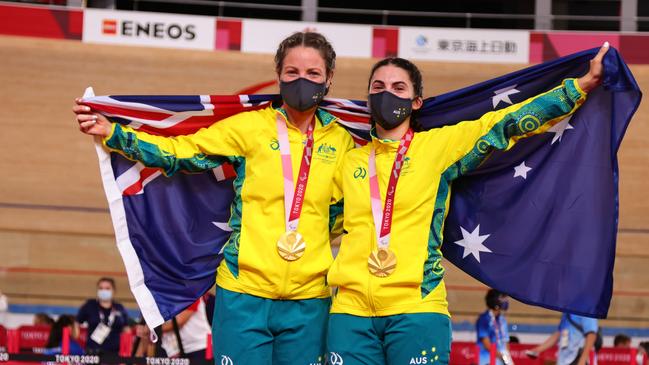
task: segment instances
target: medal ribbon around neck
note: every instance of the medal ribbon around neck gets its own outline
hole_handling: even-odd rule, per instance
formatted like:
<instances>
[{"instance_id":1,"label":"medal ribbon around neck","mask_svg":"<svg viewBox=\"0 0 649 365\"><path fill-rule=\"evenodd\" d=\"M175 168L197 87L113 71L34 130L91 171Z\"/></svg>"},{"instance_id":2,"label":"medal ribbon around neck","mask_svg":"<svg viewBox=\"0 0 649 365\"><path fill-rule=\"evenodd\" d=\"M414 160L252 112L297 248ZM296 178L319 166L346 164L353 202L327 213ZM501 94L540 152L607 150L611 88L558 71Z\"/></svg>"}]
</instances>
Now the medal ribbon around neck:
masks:
<instances>
[{"instance_id":1,"label":"medal ribbon around neck","mask_svg":"<svg viewBox=\"0 0 649 365\"><path fill-rule=\"evenodd\" d=\"M389 250L389 245L396 189L397 184L401 171L403 165L403 161L408 150L414 134L413 129L409 129L401 139L391 171L386 193L385 204L381 212L381 198L379 188L376 164L376 152L374 146L371 147L368 163L370 189L371 205L378 246L378 250L371 254L368 260L369 270L373 275L383 277L390 275L396 267L396 257L393 252Z\"/></svg>"},{"instance_id":2,"label":"medal ribbon around neck","mask_svg":"<svg viewBox=\"0 0 649 365\"><path fill-rule=\"evenodd\" d=\"M303 255L306 245L302 237L297 231L310 171L314 140L313 133L315 126L315 115L307 130L307 140L303 150L300 168L296 185L293 181L293 171L288 133L287 123L279 112L276 119L278 134L278 140L282 163L284 187L285 223L286 231L278 241L278 252L282 258L288 261L293 261L298 259Z\"/></svg>"}]
</instances>

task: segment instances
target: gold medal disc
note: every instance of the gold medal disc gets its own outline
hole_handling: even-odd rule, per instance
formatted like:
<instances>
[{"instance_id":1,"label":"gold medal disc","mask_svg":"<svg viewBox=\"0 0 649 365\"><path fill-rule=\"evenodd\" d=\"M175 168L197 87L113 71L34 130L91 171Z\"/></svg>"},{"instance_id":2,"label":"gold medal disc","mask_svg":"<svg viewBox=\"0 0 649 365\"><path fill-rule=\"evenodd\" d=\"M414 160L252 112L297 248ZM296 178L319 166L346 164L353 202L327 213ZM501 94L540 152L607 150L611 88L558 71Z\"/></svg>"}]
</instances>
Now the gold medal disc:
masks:
<instances>
[{"instance_id":1,"label":"gold medal disc","mask_svg":"<svg viewBox=\"0 0 649 365\"><path fill-rule=\"evenodd\" d=\"M293 261L297 260L303 256L306 247L306 243L302 237L298 232L294 231L287 231L281 235L277 243L277 249L280 256L285 260L289 261Z\"/></svg>"},{"instance_id":2,"label":"gold medal disc","mask_svg":"<svg viewBox=\"0 0 649 365\"><path fill-rule=\"evenodd\" d=\"M378 277L386 277L390 275L395 271L397 263L397 258L393 251L385 248L379 248L371 253L368 259L368 268L371 274Z\"/></svg>"}]
</instances>

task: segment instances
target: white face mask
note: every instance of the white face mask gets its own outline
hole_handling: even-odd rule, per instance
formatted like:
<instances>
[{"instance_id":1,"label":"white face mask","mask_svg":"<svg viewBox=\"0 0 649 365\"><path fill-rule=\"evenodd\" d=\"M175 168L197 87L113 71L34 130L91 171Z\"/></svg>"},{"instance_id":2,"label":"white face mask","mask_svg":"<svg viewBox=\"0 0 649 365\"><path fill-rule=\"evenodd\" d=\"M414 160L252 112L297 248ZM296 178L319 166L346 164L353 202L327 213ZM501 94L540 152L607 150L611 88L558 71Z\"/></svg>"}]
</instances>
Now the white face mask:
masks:
<instances>
[{"instance_id":1,"label":"white face mask","mask_svg":"<svg viewBox=\"0 0 649 365\"><path fill-rule=\"evenodd\" d=\"M113 296L112 290L108 289L99 289L97 292L97 298L101 301L108 301L112 300L112 296Z\"/></svg>"}]
</instances>

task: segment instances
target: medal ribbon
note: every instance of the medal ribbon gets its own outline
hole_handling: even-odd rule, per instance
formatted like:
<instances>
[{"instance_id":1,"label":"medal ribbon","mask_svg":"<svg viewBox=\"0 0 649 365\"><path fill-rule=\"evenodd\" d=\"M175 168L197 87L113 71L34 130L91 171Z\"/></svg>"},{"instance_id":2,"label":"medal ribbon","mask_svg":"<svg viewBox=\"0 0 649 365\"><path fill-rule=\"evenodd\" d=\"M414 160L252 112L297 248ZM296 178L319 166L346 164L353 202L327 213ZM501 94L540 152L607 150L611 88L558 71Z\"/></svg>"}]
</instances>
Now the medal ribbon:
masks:
<instances>
[{"instance_id":1,"label":"medal ribbon","mask_svg":"<svg viewBox=\"0 0 649 365\"><path fill-rule=\"evenodd\" d=\"M496 344L499 352L502 347L502 343L503 339L501 336L501 327L500 323L496 318L494 314L490 311L489 313L491 322L494 329L496 340Z\"/></svg>"},{"instance_id":2,"label":"medal ribbon","mask_svg":"<svg viewBox=\"0 0 649 365\"><path fill-rule=\"evenodd\" d=\"M287 231L296 231L297 229L302 208L310 170L312 153L314 141L313 133L315 124L315 116L307 130L307 140L303 150L302 159L297 181L295 185L293 181L293 171L287 125L281 113L277 113L276 120L277 124L279 148L281 153L284 187L284 198L286 225Z\"/></svg>"},{"instance_id":3,"label":"medal ribbon","mask_svg":"<svg viewBox=\"0 0 649 365\"><path fill-rule=\"evenodd\" d=\"M111 327L115 320L116 314L116 312L114 308L111 308L111 310L110 314L108 318L108 322L105 323L107 326ZM101 323L104 323L105 320L106 319L104 314L102 310L100 308L99 312L100 320Z\"/></svg>"},{"instance_id":4,"label":"medal ribbon","mask_svg":"<svg viewBox=\"0 0 649 365\"><path fill-rule=\"evenodd\" d=\"M413 130L409 129L401 139L392 168L386 192L385 204L381 216L381 199L378 181L376 163L376 152L374 146L371 147L368 164L370 178L369 179L370 187L371 205L378 242L378 248L387 249L389 244L396 188L405 156L408 150L414 134Z\"/></svg>"}]
</instances>

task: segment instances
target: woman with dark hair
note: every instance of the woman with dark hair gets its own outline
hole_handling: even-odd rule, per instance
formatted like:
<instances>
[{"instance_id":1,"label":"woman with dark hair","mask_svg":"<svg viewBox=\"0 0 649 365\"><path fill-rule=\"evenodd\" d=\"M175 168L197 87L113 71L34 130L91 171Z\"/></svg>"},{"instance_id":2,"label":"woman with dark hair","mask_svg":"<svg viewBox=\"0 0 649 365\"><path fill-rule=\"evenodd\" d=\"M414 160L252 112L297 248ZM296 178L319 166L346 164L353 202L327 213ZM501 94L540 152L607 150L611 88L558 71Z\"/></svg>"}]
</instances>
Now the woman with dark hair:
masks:
<instances>
[{"instance_id":1,"label":"woman with dark hair","mask_svg":"<svg viewBox=\"0 0 649 365\"><path fill-rule=\"evenodd\" d=\"M128 325L129 319L128 314L125 308L122 304L115 300L116 285L114 279L109 277L101 277L97 283L97 294L96 298L89 299L80 307L75 320L80 324L86 324L88 331L88 340L86 346L87 353L92 353L105 355L109 354L116 355L119 353L121 337L122 332L128 331Z\"/></svg>"},{"instance_id":2,"label":"woman with dark hair","mask_svg":"<svg viewBox=\"0 0 649 365\"><path fill-rule=\"evenodd\" d=\"M485 297L485 302L487 309L478 316L475 326L476 327L477 343L479 350L479 364L484 365L490 365L491 349L492 344L496 344L496 365L509 365L513 364L509 348L510 339L506 314L509 307L509 301L506 294L494 289L489 289Z\"/></svg>"},{"instance_id":3,"label":"woman with dark hair","mask_svg":"<svg viewBox=\"0 0 649 365\"><path fill-rule=\"evenodd\" d=\"M330 88L335 66L335 53L330 43L319 33L300 31L281 41L275 56L275 65L282 101L264 109L242 113L218 122L193 134L171 138L150 135L108 120L80 102L74 108L81 132L102 137L105 147L150 167L160 168L167 177L177 172L198 172L218 167L225 158L232 163L237 173L234 183L235 194L229 224L233 231L224 248L224 259L218 268L215 313L213 323L215 360L225 364L306 364L319 362L325 352L324 339L330 303L330 291L324 278L333 260L330 247L329 232L342 205L340 189L331 183L344 155L354 145L350 135L336 122L336 118L317 106Z\"/></svg>"},{"instance_id":4,"label":"woman with dark hair","mask_svg":"<svg viewBox=\"0 0 649 365\"><path fill-rule=\"evenodd\" d=\"M54 324L54 320L46 313L36 313L34 316L33 325L38 326L51 326Z\"/></svg>"},{"instance_id":5,"label":"woman with dark hair","mask_svg":"<svg viewBox=\"0 0 649 365\"><path fill-rule=\"evenodd\" d=\"M85 352L83 350L77 341L79 334L79 327L75 320L74 316L68 315L61 315L54 323L51 328L47 343L46 342L44 354L49 355L60 354L62 353L63 333L64 328L68 328L70 330L69 349L69 355L81 355Z\"/></svg>"},{"instance_id":6,"label":"woman with dark hair","mask_svg":"<svg viewBox=\"0 0 649 365\"><path fill-rule=\"evenodd\" d=\"M334 297L327 336L330 363L347 365L364 364L448 364L451 339L451 326L443 277L441 240L450 194L450 184L454 179L476 167L495 149L503 150L522 138L558 122L576 110L585 100L587 93L598 85L602 72L601 61L606 50L606 45L593 60L589 72L581 78L564 80L563 84L545 93L509 107L488 113L477 120L425 131L414 131L413 113L423 106L422 76L416 66L405 59L391 58L380 61L373 68L369 79L368 96L373 126L371 143L347 153L341 171L344 201L345 231L339 252L327 277L330 285L339 289Z\"/></svg>"}]
</instances>

